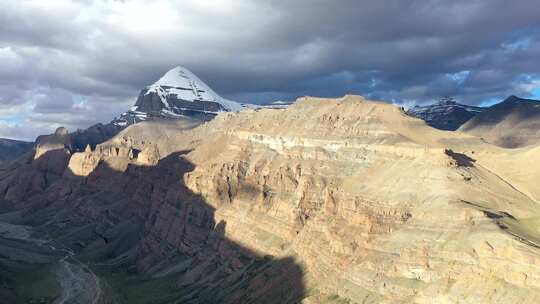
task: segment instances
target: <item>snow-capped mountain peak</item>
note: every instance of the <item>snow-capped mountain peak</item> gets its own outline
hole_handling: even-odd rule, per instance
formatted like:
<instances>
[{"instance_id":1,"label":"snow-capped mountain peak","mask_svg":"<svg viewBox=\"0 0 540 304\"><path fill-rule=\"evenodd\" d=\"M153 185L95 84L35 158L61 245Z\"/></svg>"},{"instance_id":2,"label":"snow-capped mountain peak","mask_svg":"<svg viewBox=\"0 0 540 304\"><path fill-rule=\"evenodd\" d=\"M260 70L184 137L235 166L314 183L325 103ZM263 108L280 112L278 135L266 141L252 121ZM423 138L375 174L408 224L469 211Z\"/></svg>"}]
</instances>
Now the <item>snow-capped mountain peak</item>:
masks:
<instances>
[{"instance_id":1,"label":"snow-capped mountain peak","mask_svg":"<svg viewBox=\"0 0 540 304\"><path fill-rule=\"evenodd\" d=\"M219 95L193 73L184 67L177 66L166 73L157 81L143 89L139 95L134 107L112 123L123 127L127 125L153 117L167 117L172 118L180 116L185 116L194 117L206 120L211 118L221 112L240 111L245 105L223 98Z\"/></svg>"},{"instance_id":2,"label":"snow-capped mountain peak","mask_svg":"<svg viewBox=\"0 0 540 304\"><path fill-rule=\"evenodd\" d=\"M176 96L176 98L184 101L197 102L214 102L219 104L227 111L238 111L242 109L241 104L222 98L200 79L188 69L181 66L177 66L166 73L157 81L146 89L145 96L156 92L164 103L166 107L171 107L167 100L168 95Z\"/></svg>"}]
</instances>

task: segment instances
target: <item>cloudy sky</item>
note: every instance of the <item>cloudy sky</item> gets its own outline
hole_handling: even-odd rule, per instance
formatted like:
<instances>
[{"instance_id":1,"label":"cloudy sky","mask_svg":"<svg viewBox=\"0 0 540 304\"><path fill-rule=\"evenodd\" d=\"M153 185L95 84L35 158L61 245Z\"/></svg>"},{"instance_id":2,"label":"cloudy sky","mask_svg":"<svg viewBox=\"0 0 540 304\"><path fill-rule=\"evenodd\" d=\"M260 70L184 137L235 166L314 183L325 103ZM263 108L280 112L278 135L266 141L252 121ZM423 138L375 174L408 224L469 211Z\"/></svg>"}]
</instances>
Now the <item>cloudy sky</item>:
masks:
<instances>
[{"instance_id":1,"label":"cloudy sky","mask_svg":"<svg viewBox=\"0 0 540 304\"><path fill-rule=\"evenodd\" d=\"M512 94L524 97L540 97L540 1L475 0L445 1L271 0L185 0L125 1L57 0L0 0L0 137L32 139L61 125L73 130L99 122L105 122L132 106L140 89L156 80L169 69L177 65L187 67L223 96L237 101L257 103L280 99L293 99L299 96L339 96L350 92L401 104L428 103L447 94L462 102L472 104L490 104Z\"/></svg>"}]
</instances>

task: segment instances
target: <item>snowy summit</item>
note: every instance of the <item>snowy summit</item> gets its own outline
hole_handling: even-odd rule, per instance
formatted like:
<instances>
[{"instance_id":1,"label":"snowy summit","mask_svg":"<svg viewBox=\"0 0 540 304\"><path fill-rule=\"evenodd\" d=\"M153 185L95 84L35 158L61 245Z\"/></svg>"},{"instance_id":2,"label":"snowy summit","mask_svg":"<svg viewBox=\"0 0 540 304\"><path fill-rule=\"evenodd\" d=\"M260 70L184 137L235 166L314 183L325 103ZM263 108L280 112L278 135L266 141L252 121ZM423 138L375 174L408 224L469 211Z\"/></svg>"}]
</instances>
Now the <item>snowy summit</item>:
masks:
<instances>
[{"instance_id":1,"label":"snowy summit","mask_svg":"<svg viewBox=\"0 0 540 304\"><path fill-rule=\"evenodd\" d=\"M124 126L154 117L163 117L172 118L180 116L186 116L204 119L211 119L220 112L240 111L243 108L243 104L228 100L220 96L194 74L184 67L179 66L170 70L157 81L153 84L143 89L140 93L134 107L129 111L121 115L114 123L120 126Z\"/></svg>"}]
</instances>

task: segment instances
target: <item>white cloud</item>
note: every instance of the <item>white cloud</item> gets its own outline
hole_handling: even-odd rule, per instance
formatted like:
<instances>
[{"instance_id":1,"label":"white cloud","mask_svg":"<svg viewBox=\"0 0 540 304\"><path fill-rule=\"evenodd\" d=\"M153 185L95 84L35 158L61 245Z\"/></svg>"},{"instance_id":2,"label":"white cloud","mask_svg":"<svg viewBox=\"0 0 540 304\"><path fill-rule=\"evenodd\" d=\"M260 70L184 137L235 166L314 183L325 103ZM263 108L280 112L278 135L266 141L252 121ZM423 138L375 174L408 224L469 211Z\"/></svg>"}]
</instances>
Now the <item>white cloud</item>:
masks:
<instances>
[{"instance_id":1,"label":"white cloud","mask_svg":"<svg viewBox=\"0 0 540 304\"><path fill-rule=\"evenodd\" d=\"M521 83L516 85L516 90L519 91L523 92L524 94L533 95L535 94L537 90L540 90L540 79L531 79L529 82L525 83Z\"/></svg>"}]
</instances>

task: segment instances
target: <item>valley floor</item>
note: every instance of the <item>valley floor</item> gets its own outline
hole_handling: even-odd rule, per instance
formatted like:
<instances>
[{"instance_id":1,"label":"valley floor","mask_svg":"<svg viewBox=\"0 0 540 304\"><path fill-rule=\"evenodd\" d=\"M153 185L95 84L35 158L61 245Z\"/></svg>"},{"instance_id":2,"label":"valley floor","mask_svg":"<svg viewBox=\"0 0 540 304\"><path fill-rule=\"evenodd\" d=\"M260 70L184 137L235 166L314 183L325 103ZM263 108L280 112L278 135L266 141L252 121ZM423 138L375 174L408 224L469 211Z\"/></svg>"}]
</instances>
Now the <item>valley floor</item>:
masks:
<instances>
[{"instance_id":1,"label":"valley floor","mask_svg":"<svg viewBox=\"0 0 540 304\"><path fill-rule=\"evenodd\" d=\"M70 249L57 248L51 241L40 237L38 232L33 231L31 227L4 222L0 222L0 254L3 258L3 262L12 265L5 268L0 275L3 280L3 285L0 291L4 299L11 299L5 303L19 303L88 304L94 304L103 303L101 283L99 278L95 275L89 267L76 258L74 252Z\"/></svg>"}]
</instances>

